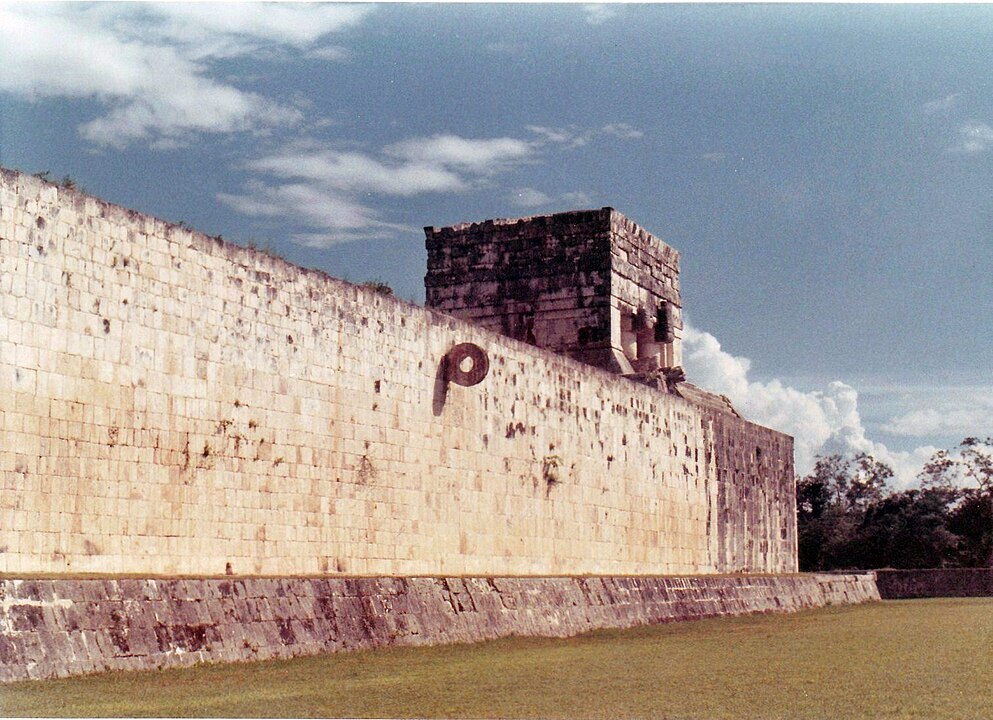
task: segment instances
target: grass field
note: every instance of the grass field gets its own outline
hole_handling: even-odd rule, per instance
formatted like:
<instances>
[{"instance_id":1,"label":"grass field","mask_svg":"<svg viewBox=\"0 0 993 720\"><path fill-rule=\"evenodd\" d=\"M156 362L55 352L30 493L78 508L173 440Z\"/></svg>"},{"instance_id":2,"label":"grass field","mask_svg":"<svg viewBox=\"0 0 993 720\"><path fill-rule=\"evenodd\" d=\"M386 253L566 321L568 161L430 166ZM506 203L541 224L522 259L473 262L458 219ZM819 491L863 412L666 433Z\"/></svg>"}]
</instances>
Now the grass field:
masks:
<instances>
[{"instance_id":1,"label":"grass field","mask_svg":"<svg viewBox=\"0 0 993 720\"><path fill-rule=\"evenodd\" d=\"M122 673L0 686L0 713L9 716L191 716L474 717L833 718L993 718L993 599L948 599L887 602L798 613L709 620L620 631L602 631L564 640L514 638L474 645L427 648L393 648L287 661L210 666L142 673Z\"/></svg>"}]
</instances>

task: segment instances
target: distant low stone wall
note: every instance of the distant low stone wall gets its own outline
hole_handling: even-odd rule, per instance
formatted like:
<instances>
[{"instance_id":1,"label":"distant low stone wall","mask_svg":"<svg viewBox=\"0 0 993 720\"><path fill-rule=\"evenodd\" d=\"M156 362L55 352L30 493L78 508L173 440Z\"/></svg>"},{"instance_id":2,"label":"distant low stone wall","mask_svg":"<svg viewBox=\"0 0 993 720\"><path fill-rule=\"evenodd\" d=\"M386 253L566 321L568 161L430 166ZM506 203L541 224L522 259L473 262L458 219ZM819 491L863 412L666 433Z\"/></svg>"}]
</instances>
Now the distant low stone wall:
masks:
<instances>
[{"instance_id":1,"label":"distant low stone wall","mask_svg":"<svg viewBox=\"0 0 993 720\"><path fill-rule=\"evenodd\" d=\"M993 568L948 568L944 569L902 570L876 570L876 581L880 595L884 599L936 597L976 597L993 596Z\"/></svg>"},{"instance_id":2,"label":"distant low stone wall","mask_svg":"<svg viewBox=\"0 0 993 720\"><path fill-rule=\"evenodd\" d=\"M413 578L148 579L0 580L0 681L49 678L111 670L141 670L206 662L264 660L389 645L429 645L487 640L510 635L565 637L587 631L756 612L787 612L833 604L858 603L880 599L871 575L687 576L683 577Z\"/></svg>"}]
</instances>

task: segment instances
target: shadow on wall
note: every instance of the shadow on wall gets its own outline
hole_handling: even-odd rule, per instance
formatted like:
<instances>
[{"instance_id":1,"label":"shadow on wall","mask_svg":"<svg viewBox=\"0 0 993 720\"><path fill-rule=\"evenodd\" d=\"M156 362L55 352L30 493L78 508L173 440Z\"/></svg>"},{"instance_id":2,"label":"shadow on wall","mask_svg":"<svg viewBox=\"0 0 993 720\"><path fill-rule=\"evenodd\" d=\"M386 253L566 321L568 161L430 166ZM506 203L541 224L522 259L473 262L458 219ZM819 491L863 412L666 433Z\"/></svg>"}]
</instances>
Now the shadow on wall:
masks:
<instances>
[{"instance_id":1,"label":"shadow on wall","mask_svg":"<svg viewBox=\"0 0 993 720\"><path fill-rule=\"evenodd\" d=\"M433 398L433 414L437 417L442 414L447 399L448 387L449 383L447 375L447 354L440 359L435 378Z\"/></svg>"}]
</instances>

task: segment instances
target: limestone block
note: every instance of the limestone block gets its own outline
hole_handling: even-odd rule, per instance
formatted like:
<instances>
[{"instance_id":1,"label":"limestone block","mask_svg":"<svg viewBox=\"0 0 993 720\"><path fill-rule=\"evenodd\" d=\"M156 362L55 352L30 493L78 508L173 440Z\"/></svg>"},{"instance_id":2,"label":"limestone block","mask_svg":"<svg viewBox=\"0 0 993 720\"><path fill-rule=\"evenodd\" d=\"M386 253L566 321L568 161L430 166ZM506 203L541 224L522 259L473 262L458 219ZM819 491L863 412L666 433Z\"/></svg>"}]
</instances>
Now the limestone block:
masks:
<instances>
[{"instance_id":1,"label":"limestone block","mask_svg":"<svg viewBox=\"0 0 993 720\"><path fill-rule=\"evenodd\" d=\"M38 512L31 530L59 539L0 553L7 569L69 572L83 564L97 572L222 572L229 561L241 571L411 573L463 572L470 566L489 573L581 573L609 567L620 573L790 569L795 553L788 441L731 417L708 424L697 406L485 330L226 244L78 195L44 194L33 184L37 211L1 226L0 246L29 249L28 240L51 248L45 257L16 253L10 289L1 302L0 372L16 379L3 389L2 431L17 434L18 454L0 455L6 475L19 478L16 467L69 481L56 494L16 481L16 506ZM448 348L461 341L477 343L491 358L490 374L475 388L447 387L437 370ZM678 297L678 255L661 248L643 258L644 272ZM565 228L563 238L584 257L602 254L606 236L587 236L583 220ZM551 333L564 338L566 286L546 282ZM713 449L730 436L764 447L763 463ZM507 228L495 223L479 230L487 245L475 257L490 260ZM0 173L0 203L16 205L21 175ZM583 298L595 298L608 274L585 269ZM28 282L52 268L64 268L69 281ZM631 299L644 303L646 277L632 277ZM530 229L505 241L534 245ZM63 502L87 523L54 510ZM735 469L732 480L720 482L718 468ZM553 259L560 248L542 244L540 251ZM132 244L127 269L119 245ZM67 311L54 315L40 311L55 304ZM755 494L756 483L766 483L774 492ZM631 403L649 397L650 409ZM758 522L755 542L744 542ZM492 291L501 279L484 279Z\"/></svg>"}]
</instances>

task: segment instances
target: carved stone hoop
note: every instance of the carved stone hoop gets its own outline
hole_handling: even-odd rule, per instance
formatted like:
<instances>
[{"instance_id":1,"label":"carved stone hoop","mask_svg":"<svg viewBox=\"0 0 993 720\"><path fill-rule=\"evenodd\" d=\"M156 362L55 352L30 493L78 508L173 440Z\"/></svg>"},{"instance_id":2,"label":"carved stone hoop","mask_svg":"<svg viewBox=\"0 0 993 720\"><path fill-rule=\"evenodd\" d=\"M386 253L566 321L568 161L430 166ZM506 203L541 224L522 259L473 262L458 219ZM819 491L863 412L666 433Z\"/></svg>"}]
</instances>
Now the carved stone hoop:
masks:
<instances>
[{"instance_id":1,"label":"carved stone hoop","mask_svg":"<svg viewBox=\"0 0 993 720\"><path fill-rule=\"evenodd\" d=\"M480 383L485 377L489 368L489 362L486 352L478 346L472 343L461 343L451 348L446 355L446 376L448 380L456 384L468 387Z\"/></svg>"}]
</instances>

